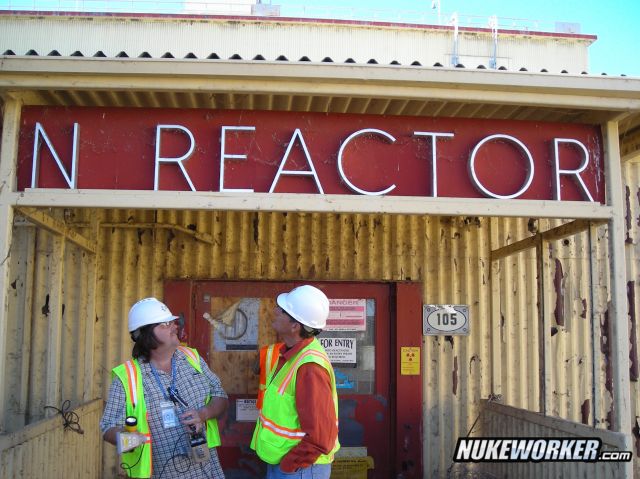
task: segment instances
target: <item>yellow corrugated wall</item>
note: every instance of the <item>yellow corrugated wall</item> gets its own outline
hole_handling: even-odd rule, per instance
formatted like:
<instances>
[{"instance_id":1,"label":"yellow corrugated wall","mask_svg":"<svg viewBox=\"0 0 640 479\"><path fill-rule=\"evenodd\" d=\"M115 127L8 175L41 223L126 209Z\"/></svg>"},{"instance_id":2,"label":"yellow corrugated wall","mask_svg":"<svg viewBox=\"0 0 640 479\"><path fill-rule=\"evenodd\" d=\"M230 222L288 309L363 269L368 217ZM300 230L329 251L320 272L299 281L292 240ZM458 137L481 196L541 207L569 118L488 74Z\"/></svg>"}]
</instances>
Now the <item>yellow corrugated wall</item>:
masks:
<instances>
[{"instance_id":1,"label":"yellow corrugated wall","mask_svg":"<svg viewBox=\"0 0 640 479\"><path fill-rule=\"evenodd\" d=\"M424 453L425 477L445 477L457 437L465 435L479 414L479 400L493 393L502 394L504 403L535 411L540 409L540 335L535 252L531 249L501 260L493 268L488 251L531 235L535 228L542 230L557 226L560 222L464 217L436 217L371 214L345 214L194 211L81 210L47 212L76 226L88 239L95 240L90 220L97 218L102 223L96 240L95 277L91 255L66 242L62 273L51 272L57 246L54 235L30 226L15 225L11 261L16 284L11 301L10 335L17 340L10 354L10 369L29 375L28 385L11 373L4 391L14 403L13 391L22 391L21 401L28 403L28 422L38 416L47 398L46 375L56 360L71 372L60 379L60 399L69 399L78 404L93 397L104 397L109 386L109 369L129 356L131 344L125 323L129 306L144 295L162 296L165 278L202 278L244 280L270 280L421 281L424 303L457 303L470 305L471 333L468 337L423 337ZM606 319L608 270L605 226L548 244L543 248L545 307L550 327L547 340L550 350L547 413L605 428L611 400L606 389L606 356L602 351L600 326ZM61 348L53 357L43 308L53 288L52 274L62 274ZM104 476L112 476L115 468L115 451L106 445L103 463ZM595 312L596 341L592 344L591 309ZM562 309L564 325L557 325L555 310ZM634 406L637 402L636 384L632 382ZM496 300L500 318L493 315Z\"/></svg>"}]
</instances>

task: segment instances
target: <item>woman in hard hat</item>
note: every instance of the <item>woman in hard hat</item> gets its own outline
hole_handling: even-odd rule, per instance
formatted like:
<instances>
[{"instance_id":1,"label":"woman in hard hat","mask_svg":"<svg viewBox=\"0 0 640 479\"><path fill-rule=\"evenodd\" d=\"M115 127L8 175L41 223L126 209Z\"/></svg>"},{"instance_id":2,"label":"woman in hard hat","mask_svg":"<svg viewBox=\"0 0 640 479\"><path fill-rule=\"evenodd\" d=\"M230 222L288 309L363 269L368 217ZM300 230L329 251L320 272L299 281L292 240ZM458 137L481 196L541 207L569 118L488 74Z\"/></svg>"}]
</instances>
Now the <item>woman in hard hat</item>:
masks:
<instances>
[{"instance_id":1,"label":"woman in hard hat","mask_svg":"<svg viewBox=\"0 0 640 479\"><path fill-rule=\"evenodd\" d=\"M267 479L292 478L329 479L334 455L339 448L337 420L338 416L338 401L334 371L323 347L315 337L325 327L329 311L329 301L322 291L310 285L304 285L278 296L275 317L272 325L284 344L279 350L279 357L276 367L268 371L259 416L250 446L267 465Z\"/></svg>"},{"instance_id":2,"label":"woman in hard hat","mask_svg":"<svg viewBox=\"0 0 640 479\"><path fill-rule=\"evenodd\" d=\"M217 420L226 410L228 401L219 379L208 367L196 350L180 345L178 320L163 303L154 298L146 298L133 305L128 314L128 329L134 342L132 359L113 369L113 378L100 426L105 440L116 445L121 450L120 465L130 478L224 478L215 448L220 442ZM127 428L135 428L143 444L127 451L130 437L122 428L127 417Z\"/></svg>"}]
</instances>

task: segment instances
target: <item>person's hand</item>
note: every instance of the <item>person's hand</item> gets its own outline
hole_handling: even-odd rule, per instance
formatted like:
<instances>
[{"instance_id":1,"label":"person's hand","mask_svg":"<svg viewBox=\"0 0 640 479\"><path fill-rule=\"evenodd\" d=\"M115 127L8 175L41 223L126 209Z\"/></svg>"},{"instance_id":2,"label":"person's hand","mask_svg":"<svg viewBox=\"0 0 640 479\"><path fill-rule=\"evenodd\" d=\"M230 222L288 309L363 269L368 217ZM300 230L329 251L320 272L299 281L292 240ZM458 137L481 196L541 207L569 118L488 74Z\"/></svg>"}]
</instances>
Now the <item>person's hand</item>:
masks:
<instances>
[{"instance_id":1,"label":"person's hand","mask_svg":"<svg viewBox=\"0 0 640 479\"><path fill-rule=\"evenodd\" d=\"M199 432L202 428L203 422L201 418L198 410L193 409L189 409L183 413L179 416L181 423L186 426L192 433L195 428L195 432Z\"/></svg>"}]
</instances>

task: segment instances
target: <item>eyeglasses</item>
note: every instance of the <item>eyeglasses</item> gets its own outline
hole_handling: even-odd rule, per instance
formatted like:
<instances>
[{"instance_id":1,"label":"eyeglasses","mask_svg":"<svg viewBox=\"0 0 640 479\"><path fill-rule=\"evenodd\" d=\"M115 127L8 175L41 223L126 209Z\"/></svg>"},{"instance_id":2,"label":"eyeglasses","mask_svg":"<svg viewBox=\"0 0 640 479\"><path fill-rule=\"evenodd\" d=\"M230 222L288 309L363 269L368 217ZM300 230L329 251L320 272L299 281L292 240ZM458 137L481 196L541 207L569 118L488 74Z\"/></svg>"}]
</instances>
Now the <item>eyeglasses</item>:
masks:
<instances>
[{"instance_id":1,"label":"eyeglasses","mask_svg":"<svg viewBox=\"0 0 640 479\"><path fill-rule=\"evenodd\" d=\"M162 322L155 324L158 326L162 326L166 328L167 328L175 324L176 320L171 320L169 321Z\"/></svg>"}]
</instances>

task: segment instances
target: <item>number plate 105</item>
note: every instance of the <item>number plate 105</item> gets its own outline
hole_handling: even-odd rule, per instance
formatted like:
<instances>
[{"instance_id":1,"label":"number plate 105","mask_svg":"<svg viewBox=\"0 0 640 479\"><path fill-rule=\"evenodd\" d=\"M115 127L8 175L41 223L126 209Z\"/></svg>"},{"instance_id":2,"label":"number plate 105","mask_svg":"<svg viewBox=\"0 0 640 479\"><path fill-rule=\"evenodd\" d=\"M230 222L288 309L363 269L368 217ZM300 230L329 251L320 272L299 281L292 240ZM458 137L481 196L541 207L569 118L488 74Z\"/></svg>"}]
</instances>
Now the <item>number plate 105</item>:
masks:
<instances>
[{"instance_id":1,"label":"number plate 105","mask_svg":"<svg viewBox=\"0 0 640 479\"><path fill-rule=\"evenodd\" d=\"M423 335L469 335L469 309L467 305L423 305Z\"/></svg>"}]
</instances>

